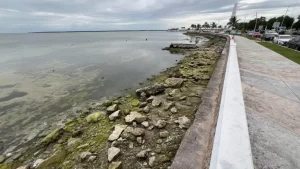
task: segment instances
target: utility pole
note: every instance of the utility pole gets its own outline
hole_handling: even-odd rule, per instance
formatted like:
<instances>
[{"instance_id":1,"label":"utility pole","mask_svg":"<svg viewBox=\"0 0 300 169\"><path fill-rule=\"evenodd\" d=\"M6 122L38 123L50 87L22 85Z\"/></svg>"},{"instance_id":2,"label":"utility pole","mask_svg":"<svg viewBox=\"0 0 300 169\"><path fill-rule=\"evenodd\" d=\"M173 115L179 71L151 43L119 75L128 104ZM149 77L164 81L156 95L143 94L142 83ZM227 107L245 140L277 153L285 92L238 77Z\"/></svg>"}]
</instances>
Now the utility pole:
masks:
<instances>
[{"instance_id":1,"label":"utility pole","mask_svg":"<svg viewBox=\"0 0 300 169\"><path fill-rule=\"evenodd\" d=\"M284 16L282 21L281 26L282 27L284 21L289 8L289 6L288 6Z\"/></svg>"},{"instance_id":2,"label":"utility pole","mask_svg":"<svg viewBox=\"0 0 300 169\"><path fill-rule=\"evenodd\" d=\"M256 13L256 21L254 31L255 32L257 25L257 11Z\"/></svg>"}]
</instances>

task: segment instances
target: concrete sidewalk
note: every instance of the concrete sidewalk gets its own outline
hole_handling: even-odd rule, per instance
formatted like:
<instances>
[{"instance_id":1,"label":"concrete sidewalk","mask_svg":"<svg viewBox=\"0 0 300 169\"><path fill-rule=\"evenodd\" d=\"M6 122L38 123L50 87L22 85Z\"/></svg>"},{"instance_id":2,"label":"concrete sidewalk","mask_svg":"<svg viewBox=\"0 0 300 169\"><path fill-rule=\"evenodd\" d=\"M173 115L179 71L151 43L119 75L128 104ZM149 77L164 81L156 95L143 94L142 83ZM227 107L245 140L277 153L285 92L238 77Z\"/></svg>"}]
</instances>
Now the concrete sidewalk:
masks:
<instances>
[{"instance_id":1,"label":"concrete sidewalk","mask_svg":"<svg viewBox=\"0 0 300 169\"><path fill-rule=\"evenodd\" d=\"M235 40L237 44L237 53L239 62L243 91L249 130L253 161L256 169L293 169L300 168L300 65L291 61L284 57L252 41L245 38L236 36Z\"/></svg>"}]
</instances>

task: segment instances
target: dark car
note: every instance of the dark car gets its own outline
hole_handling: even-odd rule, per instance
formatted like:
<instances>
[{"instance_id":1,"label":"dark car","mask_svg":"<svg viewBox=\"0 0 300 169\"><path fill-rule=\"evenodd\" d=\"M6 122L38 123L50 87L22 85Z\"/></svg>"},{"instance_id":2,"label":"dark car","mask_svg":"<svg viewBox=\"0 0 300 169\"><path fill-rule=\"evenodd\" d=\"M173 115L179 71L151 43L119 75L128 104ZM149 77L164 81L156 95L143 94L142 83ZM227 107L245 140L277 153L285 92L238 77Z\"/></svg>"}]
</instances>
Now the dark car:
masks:
<instances>
[{"instance_id":1,"label":"dark car","mask_svg":"<svg viewBox=\"0 0 300 169\"><path fill-rule=\"evenodd\" d=\"M290 48L298 50L300 50L300 36L299 36L297 37L296 37L291 40L287 42L287 47Z\"/></svg>"}]
</instances>

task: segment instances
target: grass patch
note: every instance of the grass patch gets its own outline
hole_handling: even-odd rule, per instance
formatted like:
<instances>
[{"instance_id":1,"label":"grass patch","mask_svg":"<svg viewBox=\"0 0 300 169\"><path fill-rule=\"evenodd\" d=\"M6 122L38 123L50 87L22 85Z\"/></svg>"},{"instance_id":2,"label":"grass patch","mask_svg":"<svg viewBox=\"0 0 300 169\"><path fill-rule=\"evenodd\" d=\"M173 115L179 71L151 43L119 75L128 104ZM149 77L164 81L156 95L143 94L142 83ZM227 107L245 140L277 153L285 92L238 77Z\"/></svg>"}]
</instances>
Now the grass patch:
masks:
<instances>
[{"instance_id":1,"label":"grass patch","mask_svg":"<svg viewBox=\"0 0 300 169\"><path fill-rule=\"evenodd\" d=\"M300 53L296 51L292 50L288 48L283 47L278 45L267 42L257 42L260 44L265 47L270 49L277 53L278 53L291 60L299 64L300 64Z\"/></svg>"}]
</instances>

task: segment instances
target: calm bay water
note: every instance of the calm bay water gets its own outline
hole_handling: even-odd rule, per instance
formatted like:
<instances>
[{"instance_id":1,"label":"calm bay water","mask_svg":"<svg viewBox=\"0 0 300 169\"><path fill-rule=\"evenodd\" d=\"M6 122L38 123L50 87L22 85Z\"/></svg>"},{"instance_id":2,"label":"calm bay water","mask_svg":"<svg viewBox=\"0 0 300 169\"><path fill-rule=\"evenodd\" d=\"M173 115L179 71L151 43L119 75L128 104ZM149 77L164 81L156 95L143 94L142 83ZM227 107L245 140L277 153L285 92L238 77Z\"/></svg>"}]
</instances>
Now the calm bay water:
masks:
<instances>
[{"instance_id":1,"label":"calm bay water","mask_svg":"<svg viewBox=\"0 0 300 169\"><path fill-rule=\"evenodd\" d=\"M173 55L166 51L160 50L173 42L182 43L189 43L186 36L179 32L100 32L98 33L52 33L22 34L0 34L0 153L8 152L14 149L16 145L30 140L39 134L43 130L53 126L59 125L61 121L69 115L67 110L71 112L70 108L80 107L81 103L91 100L98 100L106 96L117 94L122 90L131 87L136 87L141 82L152 75L157 74L163 70L176 64L176 61L183 57L180 55Z\"/></svg>"}]
</instances>

